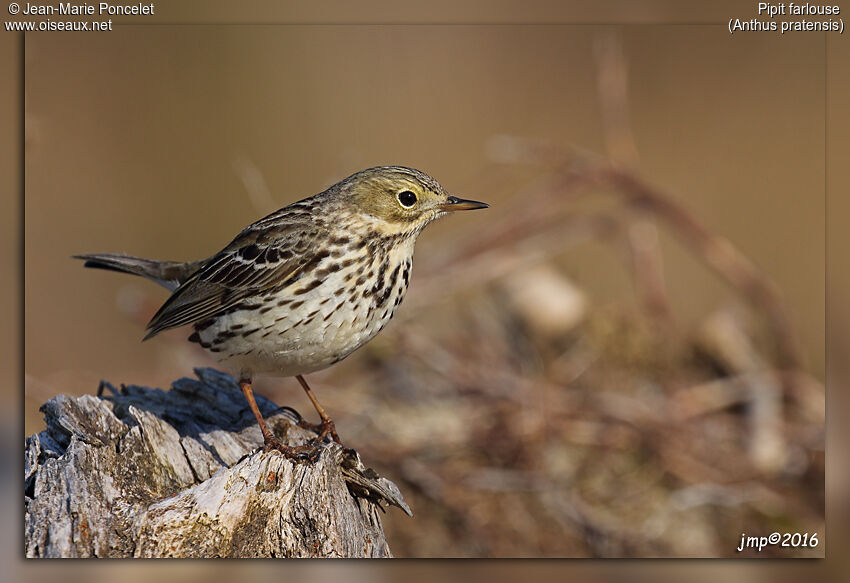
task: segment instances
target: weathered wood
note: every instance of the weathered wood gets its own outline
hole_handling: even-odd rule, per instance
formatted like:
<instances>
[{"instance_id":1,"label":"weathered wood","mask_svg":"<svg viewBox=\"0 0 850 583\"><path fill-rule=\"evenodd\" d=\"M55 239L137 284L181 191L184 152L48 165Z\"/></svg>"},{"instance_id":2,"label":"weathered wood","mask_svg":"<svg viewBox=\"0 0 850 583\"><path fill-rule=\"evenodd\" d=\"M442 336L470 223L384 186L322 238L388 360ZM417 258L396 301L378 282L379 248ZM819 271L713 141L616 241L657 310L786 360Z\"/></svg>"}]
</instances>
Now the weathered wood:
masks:
<instances>
[{"instance_id":1,"label":"weathered wood","mask_svg":"<svg viewBox=\"0 0 850 583\"><path fill-rule=\"evenodd\" d=\"M25 464L25 544L28 557L391 557L379 516L381 501L410 511L395 485L364 466L357 456L334 444L323 444L316 462L293 462L277 452L262 452L260 431L233 379L212 369L196 369L198 380L185 378L176 381L170 391L128 385L117 391L105 382L112 395L71 398L60 394L43 405L47 429L26 439ZM316 435L298 425L298 414L257 396L258 405L276 434L291 446L305 443Z\"/></svg>"}]
</instances>

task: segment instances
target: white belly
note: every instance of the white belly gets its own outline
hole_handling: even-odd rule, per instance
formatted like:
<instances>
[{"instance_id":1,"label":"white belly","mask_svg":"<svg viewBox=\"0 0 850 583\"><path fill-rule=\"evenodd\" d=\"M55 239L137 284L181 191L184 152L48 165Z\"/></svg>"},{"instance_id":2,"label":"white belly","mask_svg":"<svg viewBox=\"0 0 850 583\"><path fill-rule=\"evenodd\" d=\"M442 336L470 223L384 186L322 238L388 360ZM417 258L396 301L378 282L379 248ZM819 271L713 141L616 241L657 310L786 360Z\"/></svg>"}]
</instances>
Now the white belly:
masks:
<instances>
[{"instance_id":1,"label":"white belly","mask_svg":"<svg viewBox=\"0 0 850 583\"><path fill-rule=\"evenodd\" d=\"M389 261L383 277L383 286L375 289L380 271L377 257L370 263L357 262L330 274L316 287L301 295L294 293L309 282L308 276L303 278L267 302L257 301L243 309L219 317L212 326L198 332L202 343L220 363L242 376L250 378L257 374L277 376L291 376L308 373L325 368L344 358L373 338L389 321L406 293L412 258L403 248L389 251ZM317 269L339 259L327 258ZM361 285L354 285L360 277L367 277Z\"/></svg>"}]
</instances>

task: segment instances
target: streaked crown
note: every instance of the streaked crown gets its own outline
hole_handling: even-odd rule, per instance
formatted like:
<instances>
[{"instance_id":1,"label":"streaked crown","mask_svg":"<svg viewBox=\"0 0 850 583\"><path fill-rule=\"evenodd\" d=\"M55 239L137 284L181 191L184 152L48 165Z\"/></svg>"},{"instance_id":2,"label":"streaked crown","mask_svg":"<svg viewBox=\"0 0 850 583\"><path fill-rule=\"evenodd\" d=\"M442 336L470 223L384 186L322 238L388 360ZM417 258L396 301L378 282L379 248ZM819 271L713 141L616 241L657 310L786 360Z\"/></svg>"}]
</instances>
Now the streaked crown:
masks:
<instances>
[{"instance_id":1,"label":"streaked crown","mask_svg":"<svg viewBox=\"0 0 850 583\"><path fill-rule=\"evenodd\" d=\"M359 214L359 219L386 234L416 232L436 218L453 211L487 208L487 204L451 196L434 178L418 170L401 166L380 166L361 171L338 183L336 195L343 199L347 207Z\"/></svg>"}]
</instances>

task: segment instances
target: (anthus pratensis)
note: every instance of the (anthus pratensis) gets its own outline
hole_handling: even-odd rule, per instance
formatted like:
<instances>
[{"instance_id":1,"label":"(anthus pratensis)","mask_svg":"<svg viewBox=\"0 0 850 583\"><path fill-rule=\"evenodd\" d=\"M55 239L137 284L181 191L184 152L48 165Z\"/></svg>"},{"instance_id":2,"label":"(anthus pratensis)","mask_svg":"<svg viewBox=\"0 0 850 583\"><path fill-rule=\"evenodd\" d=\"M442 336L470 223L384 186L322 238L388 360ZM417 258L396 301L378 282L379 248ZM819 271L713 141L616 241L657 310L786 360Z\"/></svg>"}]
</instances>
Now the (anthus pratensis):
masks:
<instances>
[{"instance_id":1,"label":"(anthus pratensis)","mask_svg":"<svg viewBox=\"0 0 850 583\"><path fill-rule=\"evenodd\" d=\"M265 450L276 449L295 459L310 457L309 448L285 446L269 431L253 397L252 380L256 375L295 376L319 413L318 442L329 436L340 444L334 425L316 399L302 375L325 368L346 357L374 337L393 316L408 288L416 239L427 223L454 211L487 208L488 204L451 197L435 179L418 170L397 166L383 166L360 171L320 193L283 208L248 226L225 248L208 259L186 262L156 261L115 254L90 254L75 256L86 261L84 266L108 269L143 276L171 290L172 294L148 323L146 339L171 328L192 324L195 332L188 338L209 351L218 362L238 374L239 384L263 434Z\"/></svg>"}]
</instances>

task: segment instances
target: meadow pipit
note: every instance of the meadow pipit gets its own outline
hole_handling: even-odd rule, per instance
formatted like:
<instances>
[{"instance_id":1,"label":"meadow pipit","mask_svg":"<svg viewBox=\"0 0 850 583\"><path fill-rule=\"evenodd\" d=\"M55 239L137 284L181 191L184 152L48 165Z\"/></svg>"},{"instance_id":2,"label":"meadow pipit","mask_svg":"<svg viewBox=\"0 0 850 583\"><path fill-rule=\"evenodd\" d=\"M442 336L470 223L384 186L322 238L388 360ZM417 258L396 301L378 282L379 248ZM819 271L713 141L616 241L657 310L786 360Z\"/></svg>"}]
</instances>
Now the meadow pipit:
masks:
<instances>
[{"instance_id":1,"label":"meadow pipit","mask_svg":"<svg viewBox=\"0 0 850 583\"><path fill-rule=\"evenodd\" d=\"M174 292L148 323L146 339L170 328L191 324L195 332L188 338L209 351L220 363L238 374L239 384L262 431L266 450L277 449L292 458L304 458L306 449L283 445L268 429L254 399L251 383L255 375L296 376L321 418L318 441L329 437L340 443L333 424L316 399L302 375L325 368L346 357L374 337L392 317L404 297L410 280L415 240L425 225L452 211L487 208L487 204L451 197L435 179L417 170L396 165L364 169L316 195L283 208L245 228L228 246L208 259L188 262L156 261L115 254L91 254L75 256L86 261L85 265L143 276Z\"/></svg>"}]
</instances>

